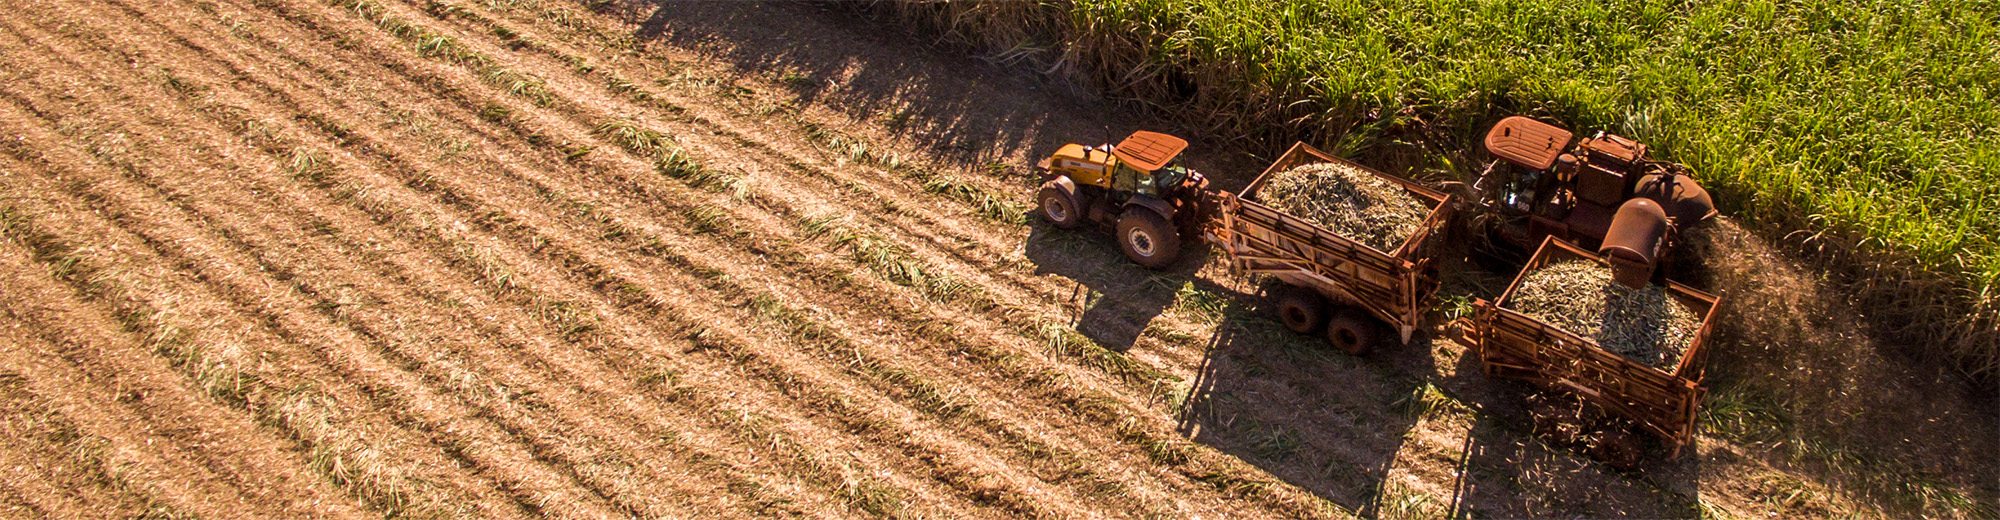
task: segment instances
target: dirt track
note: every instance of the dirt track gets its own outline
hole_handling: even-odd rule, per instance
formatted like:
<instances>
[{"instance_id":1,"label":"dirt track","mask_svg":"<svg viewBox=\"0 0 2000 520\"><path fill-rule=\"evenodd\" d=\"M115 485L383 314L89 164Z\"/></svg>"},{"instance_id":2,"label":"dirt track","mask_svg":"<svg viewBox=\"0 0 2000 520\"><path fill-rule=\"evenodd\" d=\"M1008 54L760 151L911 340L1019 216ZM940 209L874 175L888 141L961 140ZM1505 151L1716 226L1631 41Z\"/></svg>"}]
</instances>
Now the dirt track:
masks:
<instances>
[{"instance_id":1,"label":"dirt track","mask_svg":"<svg viewBox=\"0 0 2000 520\"><path fill-rule=\"evenodd\" d=\"M0 501L10 516L129 517L148 511L204 517L886 517L925 518L1605 516L1689 516L1701 511L1822 515L1867 509L1804 470L1771 464L1722 439L1709 441L1697 456L1622 475L1534 439L1511 406L1520 390L1486 381L1447 343L1357 360L1287 334L1257 312L1257 288L1195 258L1171 274L1131 266L1100 235L1056 232L1019 215L1033 187L1020 165L1057 142L1144 123L1101 118L1075 94L929 53L808 5L626 2L593 7L560 1L32 0L0 13L0 137L0 311L1 463ZM1227 173L1255 160L1195 155L1195 166ZM1943 469L1994 467L1975 450ZM1976 419L1943 430L1977 437L1991 426Z\"/></svg>"}]
</instances>

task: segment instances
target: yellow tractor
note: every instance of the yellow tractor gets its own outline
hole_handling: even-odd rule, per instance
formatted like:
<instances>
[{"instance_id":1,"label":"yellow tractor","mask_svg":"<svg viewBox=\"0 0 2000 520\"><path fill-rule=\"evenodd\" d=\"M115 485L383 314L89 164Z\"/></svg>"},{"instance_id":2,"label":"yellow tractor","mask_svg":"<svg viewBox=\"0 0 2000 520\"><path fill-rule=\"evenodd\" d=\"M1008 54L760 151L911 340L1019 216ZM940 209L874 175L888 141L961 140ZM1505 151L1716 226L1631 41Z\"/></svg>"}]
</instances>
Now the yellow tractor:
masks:
<instances>
[{"instance_id":1,"label":"yellow tractor","mask_svg":"<svg viewBox=\"0 0 2000 520\"><path fill-rule=\"evenodd\" d=\"M1183 237L1198 237L1202 213L1198 208L1209 183L1201 174L1178 164L1178 156L1187 146L1186 140L1156 132L1138 131L1115 145L1105 144L1093 147L1070 143L1036 165L1046 178L1036 197L1042 215L1057 228L1072 229L1087 220L1115 228L1115 236L1125 254L1135 262L1152 269L1167 268L1178 259Z\"/></svg>"}]
</instances>

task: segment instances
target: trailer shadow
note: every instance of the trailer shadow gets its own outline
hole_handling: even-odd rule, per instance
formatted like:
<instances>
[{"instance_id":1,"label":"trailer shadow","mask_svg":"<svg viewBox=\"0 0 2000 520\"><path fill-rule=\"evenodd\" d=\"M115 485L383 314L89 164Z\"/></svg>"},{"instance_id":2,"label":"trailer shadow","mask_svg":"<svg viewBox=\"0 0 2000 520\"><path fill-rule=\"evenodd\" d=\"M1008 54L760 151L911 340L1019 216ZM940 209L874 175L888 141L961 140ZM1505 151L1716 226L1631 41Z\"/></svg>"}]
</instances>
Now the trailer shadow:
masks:
<instances>
[{"instance_id":1,"label":"trailer shadow","mask_svg":"<svg viewBox=\"0 0 2000 520\"><path fill-rule=\"evenodd\" d=\"M1088 223L1076 229L1059 229L1038 218L1030 218L1030 235L1024 244L1025 256L1033 263L1038 275L1053 274L1073 281L1074 288L1061 306L1071 312L1069 326L1107 349L1122 352L1129 351L1152 324L1153 320L1176 302L1184 286L1191 283L1202 289L1214 291L1226 290L1192 274L1209 260L1209 248L1197 243L1184 243L1180 260L1173 269L1157 271L1143 268L1126 260L1107 231Z\"/></svg>"},{"instance_id":2,"label":"trailer shadow","mask_svg":"<svg viewBox=\"0 0 2000 520\"><path fill-rule=\"evenodd\" d=\"M1696 456L1669 460L1662 451L1654 453L1640 473L1620 473L1590 459L1569 446L1556 445L1538 435L1524 403L1535 391L1527 385L1484 377L1477 359L1458 345L1424 331L1405 346L1388 334L1370 355L1358 357L1339 352L1319 338L1291 333L1270 316L1268 282L1255 294L1238 294L1224 306L1222 317L1176 416L1183 435L1255 466L1363 518L1696 517L1694 500L1701 464ZM1473 289L1457 289L1469 296L1492 296Z\"/></svg>"},{"instance_id":3,"label":"trailer shadow","mask_svg":"<svg viewBox=\"0 0 2000 520\"><path fill-rule=\"evenodd\" d=\"M1224 307L1222 318L1177 413L1178 426L1184 436L1242 460L1366 519L1382 517L1385 509L1400 513L1428 499L1431 510L1443 505L1425 491L1413 489L1389 478L1420 420L1421 379L1386 377L1368 360L1338 352L1318 338L1295 335L1269 318L1263 293L1236 298Z\"/></svg>"}]
</instances>

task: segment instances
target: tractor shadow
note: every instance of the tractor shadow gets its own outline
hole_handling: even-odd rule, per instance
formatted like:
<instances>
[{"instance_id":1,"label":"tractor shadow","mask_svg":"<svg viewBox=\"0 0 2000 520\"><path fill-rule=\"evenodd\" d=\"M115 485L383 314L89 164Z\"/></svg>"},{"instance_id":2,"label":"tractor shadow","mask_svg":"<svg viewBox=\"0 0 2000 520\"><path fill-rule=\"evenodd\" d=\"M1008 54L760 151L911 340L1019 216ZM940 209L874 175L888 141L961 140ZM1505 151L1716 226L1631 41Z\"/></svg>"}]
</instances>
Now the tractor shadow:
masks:
<instances>
[{"instance_id":1,"label":"tractor shadow","mask_svg":"<svg viewBox=\"0 0 2000 520\"><path fill-rule=\"evenodd\" d=\"M1034 264L1038 275L1053 274L1073 281L1073 289L1062 303L1073 328L1105 348L1120 352L1129 351L1152 324L1153 320L1176 302L1184 286L1190 284L1199 289L1218 291L1225 290L1193 274L1208 261L1210 253L1204 244L1183 242L1181 258L1172 269L1155 271L1131 263L1115 243L1109 230L1089 221L1073 229L1059 229L1039 218L1030 217L1030 235L1024 245L1025 256Z\"/></svg>"}]
</instances>

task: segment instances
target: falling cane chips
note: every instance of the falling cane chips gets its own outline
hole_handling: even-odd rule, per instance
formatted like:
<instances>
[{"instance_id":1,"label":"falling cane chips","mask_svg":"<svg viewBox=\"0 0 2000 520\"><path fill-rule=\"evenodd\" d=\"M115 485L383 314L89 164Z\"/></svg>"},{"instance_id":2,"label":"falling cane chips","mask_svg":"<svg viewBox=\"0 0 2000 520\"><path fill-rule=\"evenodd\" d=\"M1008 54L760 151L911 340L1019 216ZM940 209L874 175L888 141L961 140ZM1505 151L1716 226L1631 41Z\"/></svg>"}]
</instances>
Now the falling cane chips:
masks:
<instances>
[{"instance_id":1,"label":"falling cane chips","mask_svg":"<svg viewBox=\"0 0 2000 520\"><path fill-rule=\"evenodd\" d=\"M1362 169L1339 163L1321 163L1301 166L1278 172L1268 179L1259 196L1263 203L1285 213L1312 221L1339 235L1355 239L1384 252L1392 252L1410 237L1428 215L1429 209L1401 186Z\"/></svg>"},{"instance_id":2,"label":"falling cane chips","mask_svg":"<svg viewBox=\"0 0 2000 520\"><path fill-rule=\"evenodd\" d=\"M1552 263L1526 274L1508 307L1594 341L1606 350L1643 364L1665 368L1677 366L1700 326L1700 320L1688 307L1672 297L1660 286L1650 284L1640 289L1633 289L1616 282L1609 268L1588 260L1567 260Z\"/></svg>"}]
</instances>

